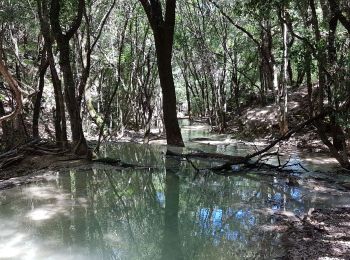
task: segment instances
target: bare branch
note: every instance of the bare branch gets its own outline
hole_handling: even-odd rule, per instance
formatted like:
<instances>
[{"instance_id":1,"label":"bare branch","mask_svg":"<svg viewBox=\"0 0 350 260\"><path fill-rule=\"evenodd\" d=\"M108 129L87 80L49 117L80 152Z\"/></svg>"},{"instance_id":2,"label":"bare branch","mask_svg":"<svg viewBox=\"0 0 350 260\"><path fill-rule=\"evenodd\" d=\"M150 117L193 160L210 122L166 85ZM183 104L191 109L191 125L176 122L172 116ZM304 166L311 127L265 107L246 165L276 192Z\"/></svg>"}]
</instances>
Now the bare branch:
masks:
<instances>
[{"instance_id":1,"label":"bare branch","mask_svg":"<svg viewBox=\"0 0 350 260\"><path fill-rule=\"evenodd\" d=\"M114 0L112 4L109 9L105 15L102 19L98 28L98 33L91 46L89 50L89 54L91 54L95 47L102 33L104 27L114 7L116 3L116 0Z\"/></svg>"}]
</instances>

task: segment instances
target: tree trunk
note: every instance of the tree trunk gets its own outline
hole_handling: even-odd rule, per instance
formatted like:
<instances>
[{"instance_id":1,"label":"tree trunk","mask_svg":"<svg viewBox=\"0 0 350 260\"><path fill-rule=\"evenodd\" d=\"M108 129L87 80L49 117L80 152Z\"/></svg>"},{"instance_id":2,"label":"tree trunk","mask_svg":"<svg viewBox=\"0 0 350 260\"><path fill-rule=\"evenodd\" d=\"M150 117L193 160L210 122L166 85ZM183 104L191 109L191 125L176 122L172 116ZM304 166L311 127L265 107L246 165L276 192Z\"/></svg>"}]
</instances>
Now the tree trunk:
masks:
<instances>
[{"instance_id":1,"label":"tree trunk","mask_svg":"<svg viewBox=\"0 0 350 260\"><path fill-rule=\"evenodd\" d=\"M163 13L160 1L159 0L149 1L143 0L139 0L142 4L152 28L154 36L156 50L158 70L163 98L163 109L164 123L167 139L167 145L184 146L180 129L177 118L176 97L175 88L172 70L172 56L173 42L175 23L175 18L176 0L166 0L165 15L163 19Z\"/></svg>"},{"instance_id":2,"label":"tree trunk","mask_svg":"<svg viewBox=\"0 0 350 260\"><path fill-rule=\"evenodd\" d=\"M162 90L163 100L163 111L164 121L168 145L184 146L182 138L180 129L177 118L176 97L174 82L171 63L172 41L168 35L168 33L163 32L154 32L155 36L156 51L157 55L157 60L160 82Z\"/></svg>"},{"instance_id":3,"label":"tree trunk","mask_svg":"<svg viewBox=\"0 0 350 260\"><path fill-rule=\"evenodd\" d=\"M289 57L288 48L288 28L287 24L284 22L282 23L283 45L283 56L282 81L278 88L279 88L278 94L279 112L279 122L280 132L282 135L288 132L288 123L287 118L288 106L288 93L287 86L290 81L288 78L289 73L288 72ZM282 15L284 21L286 21L286 14L285 10L283 10L281 15Z\"/></svg>"},{"instance_id":4,"label":"tree trunk","mask_svg":"<svg viewBox=\"0 0 350 260\"><path fill-rule=\"evenodd\" d=\"M40 110L42 101L42 97L45 83L45 77L47 69L49 65L49 63L47 59L47 54L45 46L42 51L41 58L41 63L39 69L39 78L38 91L36 95L33 112L33 124L32 128L34 138L38 138L39 136L39 124Z\"/></svg>"},{"instance_id":5,"label":"tree trunk","mask_svg":"<svg viewBox=\"0 0 350 260\"><path fill-rule=\"evenodd\" d=\"M70 45L69 43L71 39L77 31L80 26L85 6L85 0L79 0L78 13L76 18L67 32L63 33L60 23L60 1L56 0L51 0L50 19L52 30L56 40L59 51L59 64L63 74L64 84L64 91L67 108L70 118L74 154L83 155L87 155L89 151L88 146L83 131L82 124L82 120L80 115L79 98L76 94L76 87L74 79L70 57Z\"/></svg>"},{"instance_id":6,"label":"tree trunk","mask_svg":"<svg viewBox=\"0 0 350 260\"><path fill-rule=\"evenodd\" d=\"M66 122L65 109L61 83L55 66L55 62L53 52L53 42L52 35L49 23L49 13L47 0L37 0L37 4L38 12L40 23L41 31L44 38L47 57L48 62L50 67L51 77L54 90L55 105L53 118L54 117L55 132L56 144L60 147L64 149L68 147L67 135Z\"/></svg>"},{"instance_id":7,"label":"tree trunk","mask_svg":"<svg viewBox=\"0 0 350 260\"><path fill-rule=\"evenodd\" d=\"M70 51L69 42L63 41L58 45L60 52L60 66L62 70L63 74L64 82L64 91L67 109L70 117L70 123L71 127L72 137L74 152L80 155L84 155L88 153L88 148L86 140L84 136L82 125L82 120L80 114L80 108L78 105L78 101L76 97L76 91L71 64L70 63Z\"/></svg>"}]
</instances>

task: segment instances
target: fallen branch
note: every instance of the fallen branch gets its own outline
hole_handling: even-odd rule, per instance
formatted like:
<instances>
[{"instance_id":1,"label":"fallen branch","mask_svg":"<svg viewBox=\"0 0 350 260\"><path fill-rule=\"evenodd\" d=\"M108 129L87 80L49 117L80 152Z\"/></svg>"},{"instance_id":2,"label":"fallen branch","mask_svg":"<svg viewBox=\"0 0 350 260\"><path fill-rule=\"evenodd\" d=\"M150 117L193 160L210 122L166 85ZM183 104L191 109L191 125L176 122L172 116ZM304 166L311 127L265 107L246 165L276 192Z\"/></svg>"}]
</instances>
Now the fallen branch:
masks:
<instances>
[{"instance_id":1,"label":"fallen branch","mask_svg":"<svg viewBox=\"0 0 350 260\"><path fill-rule=\"evenodd\" d=\"M306 127L307 126L312 124L316 121L321 119L328 115L332 110L330 109L324 112L301 123L294 128L290 130L286 133L280 137L270 143L269 145L264 148L246 156L242 160L239 164L246 164L252 159L255 157L259 156L263 156L271 149L277 144L281 142L282 141L288 140L292 135L300 131ZM237 164L235 160L231 161L230 161L219 167L216 167L215 170L230 170L232 165L236 165ZM277 167L280 167L280 159L278 154L277 157L278 155L279 166Z\"/></svg>"},{"instance_id":2,"label":"fallen branch","mask_svg":"<svg viewBox=\"0 0 350 260\"><path fill-rule=\"evenodd\" d=\"M286 133L277 139L273 141L267 146L261 150L258 151L252 154L246 156L246 158L250 159L257 156L262 154L268 151L276 145L282 141L288 140L292 135L300 131L307 126L312 124L316 121L321 119L328 115L331 111L329 110L323 113L309 119L302 123L301 123L294 128L290 130Z\"/></svg>"},{"instance_id":3,"label":"fallen branch","mask_svg":"<svg viewBox=\"0 0 350 260\"><path fill-rule=\"evenodd\" d=\"M280 159L280 155L278 151L273 153L266 153L271 149L277 144L283 141L287 140L294 134L300 131L307 126L312 124L316 121L321 119L328 115L332 110L328 109L323 113L311 118L300 124L272 142L264 148L253 153L245 156L233 156L224 154L199 152L186 154L182 154L171 151L168 148L167 155L172 156L184 157L187 161L190 158L208 159L209 158L211 159L225 161L223 165L210 168L213 171L217 171L232 170L232 167L236 165L242 165L244 169L248 167L253 168L259 168L263 167L280 171L294 171L285 169L290 167L289 161L281 165ZM272 155L277 155L278 161L279 162L278 166L262 163L261 160L266 157ZM251 160L256 157L258 157L258 159L254 161ZM303 170L307 171L307 170L299 164Z\"/></svg>"},{"instance_id":4,"label":"fallen branch","mask_svg":"<svg viewBox=\"0 0 350 260\"><path fill-rule=\"evenodd\" d=\"M148 169L152 168L153 169L158 167L140 165L133 164L127 163L124 162L119 159L117 159L106 157L108 158L101 158L92 160L92 162L94 162L106 164L117 167L126 168L146 169Z\"/></svg>"}]
</instances>

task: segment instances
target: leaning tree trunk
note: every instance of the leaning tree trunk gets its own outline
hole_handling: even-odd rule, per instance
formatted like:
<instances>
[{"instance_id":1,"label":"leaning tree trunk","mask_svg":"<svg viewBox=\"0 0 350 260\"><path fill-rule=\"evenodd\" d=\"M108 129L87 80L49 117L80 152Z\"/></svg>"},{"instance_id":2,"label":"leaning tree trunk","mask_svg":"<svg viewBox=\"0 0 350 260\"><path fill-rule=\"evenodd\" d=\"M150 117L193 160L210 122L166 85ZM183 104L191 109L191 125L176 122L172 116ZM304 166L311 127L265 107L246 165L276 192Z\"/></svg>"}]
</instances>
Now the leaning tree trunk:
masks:
<instances>
[{"instance_id":1,"label":"leaning tree trunk","mask_svg":"<svg viewBox=\"0 0 350 260\"><path fill-rule=\"evenodd\" d=\"M325 109L324 104L324 93L327 87L330 93L330 85L334 79L330 73L326 71L327 66L336 62L336 51L334 43L337 26L337 19L339 19L336 13L332 12L332 17L328 17L328 11L323 9L324 15L324 19L328 19L329 26L328 49L328 60L327 57L327 50L324 48L317 51L319 80L318 99L319 102L318 107L318 113L322 114ZM326 134L326 128L323 120L319 120L315 125L317 127L318 133L322 141L329 149L332 154L332 156L336 158L343 168L350 169L350 162L348 154L345 135L340 125L335 121L334 108L330 116L331 123L333 142L331 142ZM315 0L310 0L309 5L311 9L312 17L312 24L314 31L316 42L320 47L322 42L321 33L319 27L319 23L316 11ZM330 103L332 103L332 97L328 96Z\"/></svg>"},{"instance_id":2,"label":"leaning tree trunk","mask_svg":"<svg viewBox=\"0 0 350 260\"><path fill-rule=\"evenodd\" d=\"M6 114L3 103L0 103L0 125L3 129L3 131L5 142L5 149L8 150L18 145L25 143L27 139L25 128L21 115L22 109L22 97L19 85L17 81L11 74L2 59L2 46L0 46L0 74L4 79L7 83L11 90L14 96L16 103L15 107L12 112Z\"/></svg>"}]
</instances>

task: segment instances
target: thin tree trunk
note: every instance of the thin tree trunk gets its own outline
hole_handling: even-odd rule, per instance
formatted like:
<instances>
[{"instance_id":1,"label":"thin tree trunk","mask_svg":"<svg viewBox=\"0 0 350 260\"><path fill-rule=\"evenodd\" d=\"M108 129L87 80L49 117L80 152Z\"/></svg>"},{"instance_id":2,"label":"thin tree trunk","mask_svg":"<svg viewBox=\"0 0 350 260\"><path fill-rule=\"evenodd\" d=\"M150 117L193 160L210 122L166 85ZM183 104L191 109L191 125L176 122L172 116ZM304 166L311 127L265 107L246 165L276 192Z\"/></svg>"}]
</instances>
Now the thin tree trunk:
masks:
<instances>
[{"instance_id":1,"label":"thin tree trunk","mask_svg":"<svg viewBox=\"0 0 350 260\"><path fill-rule=\"evenodd\" d=\"M32 129L34 138L38 138L39 136L39 124L40 110L42 101L42 97L45 84L45 77L49 64L47 57L47 55L46 48L44 47L41 54L41 61L39 69L39 78L38 91L36 95L33 112L33 124Z\"/></svg>"}]
</instances>

